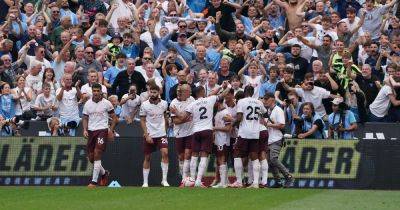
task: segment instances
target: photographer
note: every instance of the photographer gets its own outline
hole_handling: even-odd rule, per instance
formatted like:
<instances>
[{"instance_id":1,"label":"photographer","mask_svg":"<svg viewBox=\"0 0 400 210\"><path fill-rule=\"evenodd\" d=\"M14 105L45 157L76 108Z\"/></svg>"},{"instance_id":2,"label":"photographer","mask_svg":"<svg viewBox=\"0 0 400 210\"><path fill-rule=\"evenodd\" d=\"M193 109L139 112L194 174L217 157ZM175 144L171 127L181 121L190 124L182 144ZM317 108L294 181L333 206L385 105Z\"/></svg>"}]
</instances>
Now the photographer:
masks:
<instances>
[{"instance_id":1,"label":"photographer","mask_svg":"<svg viewBox=\"0 0 400 210\"><path fill-rule=\"evenodd\" d=\"M324 127L324 123L321 116L317 113L315 112L313 104L311 102L307 102L303 104L303 113L299 122L298 120L299 126L299 133L297 133L297 137L300 139L308 138L315 139L324 139L325 137Z\"/></svg>"},{"instance_id":2,"label":"photographer","mask_svg":"<svg viewBox=\"0 0 400 210\"><path fill-rule=\"evenodd\" d=\"M354 114L350 111L348 106L344 103L342 98L335 98L332 102L332 108L333 112L329 115L328 120L329 128L328 133L328 137L332 139L353 139L354 137L354 132L357 128L357 123Z\"/></svg>"},{"instance_id":3,"label":"photographer","mask_svg":"<svg viewBox=\"0 0 400 210\"><path fill-rule=\"evenodd\" d=\"M22 96L18 95L12 94L9 83L2 83L0 87L1 92L0 99L0 136L12 136L16 130L16 123L20 122L19 121L19 119L15 114L15 108L14 110L15 102Z\"/></svg>"}]
</instances>

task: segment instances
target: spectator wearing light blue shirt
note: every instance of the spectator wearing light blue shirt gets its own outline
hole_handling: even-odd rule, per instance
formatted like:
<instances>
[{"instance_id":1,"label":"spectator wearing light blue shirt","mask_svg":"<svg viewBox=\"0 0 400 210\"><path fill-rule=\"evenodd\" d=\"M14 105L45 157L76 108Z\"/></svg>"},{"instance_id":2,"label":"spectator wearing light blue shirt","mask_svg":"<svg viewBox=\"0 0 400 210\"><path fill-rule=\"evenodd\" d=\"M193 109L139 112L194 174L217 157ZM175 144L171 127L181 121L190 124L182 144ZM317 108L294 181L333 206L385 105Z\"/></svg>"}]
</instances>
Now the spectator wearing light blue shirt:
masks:
<instances>
[{"instance_id":1,"label":"spectator wearing light blue shirt","mask_svg":"<svg viewBox=\"0 0 400 210\"><path fill-rule=\"evenodd\" d=\"M176 64L167 64L168 60L173 56L170 52L163 61L162 68L162 72L165 82L165 99L169 104L174 99L170 96L170 92L171 88L178 84L178 68ZM183 65L184 67L182 71L186 72L186 74L189 73L189 67L182 57L183 56L178 56L178 58Z\"/></svg>"},{"instance_id":2,"label":"spectator wearing light blue shirt","mask_svg":"<svg viewBox=\"0 0 400 210\"><path fill-rule=\"evenodd\" d=\"M195 50L191 45L187 43L187 34L185 33L179 33L178 36L177 42L174 42L170 40L172 35L172 33L169 33L168 35L162 38L162 43L163 43L165 47L169 48L172 47L176 49L179 55L180 54L182 56L186 63L190 63L192 60L196 59L196 55Z\"/></svg>"},{"instance_id":3,"label":"spectator wearing light blue shirt","mask_svg":"<svg viewBox=\"0 0 400 210\"><path fill-rule=\"evenodd\" d=\"M272 66L269 71L269 80L263 83L260 88L259 92L259 96L262 97L268 92L274 94L275 92L276 86L278 83L277 76L278 78L278 69L276 66Z\"/></svg>"},{"instance_id":4,"label":"spectator wearing light blue shirt","mask_svg":"<svg viewBox=\"0 0 400 210\"><path fill-rule=\"evenodd\" d=\"M206 4L206 0L187 0L186 2L191 11L195 13L199 13L203 12L204 8L205 10Z\"/></svg>"},{"instance_id":5,"label":"spectator wearing light blue shirt","mask_svg":"<svg viewBox=\"0 0 400 210\"><path fill-rule=\"evenodd\" d=\"M267 20L268 20L271 27L277 29L280 27L284 28L286 19L285 17L280 11L279 5L273 4L273 1L270 1L270 2L266 7L265 9L267 13Z\"/></svg>"},{"instance_id":6,"label":"spectator wearing light blue shirt","mask_svg":"<svg viewBox=\"0 0 400 210\"><path fill-rule=\"evenodd\" d=\"M120 53L116 55L116 65L108 68L103 74L105 86L109 89L110 89L113 83L119 72L126 70L126 65L125 67L127 57L124 53Z\"/></svg>"},{"instance_id":7,"label":"spectator wearing light blue shirt","mask_svg":"<svg viewBox=\"0 0 400 210\"><path fill-rule=\"evenodd\" d=\"M211 36L211 44L209 48L207 49L206 54L206 61L212 64L213 66L213 71L219 71L220 62L222 57L221 51L224 47L224 45L222 45L218 36L214 34L214 35Z\"/></svg>"},{"instance_id":8,"label":"spectator wearing light blue shirt","mask_svg":"<svg viewBox=\"0 0 400 210\"><path fill-rule=\"evenodd\" d=\"M71 24L74 25L74 26L79 24L79 22L78 18L76 14L70 10L69 2L67 1L61 1L60 10L60 12L61 18L65 16L70 16L71 20Z\"/></svg>"}]
</instances>

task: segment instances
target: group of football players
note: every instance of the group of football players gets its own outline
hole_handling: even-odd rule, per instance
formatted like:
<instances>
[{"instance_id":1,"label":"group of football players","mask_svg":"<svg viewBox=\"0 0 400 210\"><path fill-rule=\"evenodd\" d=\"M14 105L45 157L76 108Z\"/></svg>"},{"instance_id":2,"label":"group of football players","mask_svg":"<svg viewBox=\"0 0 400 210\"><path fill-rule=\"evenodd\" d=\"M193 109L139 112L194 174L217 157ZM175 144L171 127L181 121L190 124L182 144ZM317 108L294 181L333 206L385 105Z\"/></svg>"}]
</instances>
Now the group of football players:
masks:
<instances>
[{"instance_id":1,"label":"group of football players","mask_svg":"<svg viewBox=\"0 0 400 210\"><path fill-rule=\"evenodd\" d=\"M141 104L139 114L144 140L143 183L142 187L149 187L148 178L150 171L150 161L152 153L159 150L161 154L162 186L169 186L167 180L169 160L168 155L168 144L167 133L169 125L169 116L172 120L175 145L178 155L180 172L182 176L181 187L206 187L202 180L208 164L210 155L214 153L217 158L216 178L211 186L215 188L224 188L228 187L237 188L247 187L251 188L268 187L268 169L272 170L275 180L274 185L269 187L279 187L284 186L289 187L293 184L294 178L281 163L278 159L283 139L283 134L282 130L285 126L285 120L284 111L276 104L274 95L268 93L262 98L254 97L254 86L248 85L242 90L235 91L226 80L217 91L212 92L217 94L208 96L203 86L195 87L193 95L189 84L180 84L177 89L177 97L169 104L160 98L160 87L156 85L149 87L149 98ZM99 143L99 139L110 138L112 130L100 132L96 132L96 128L87 131L88 126L84 126L84 133L88 140L88 145L92 145L95 156L94 164L93 179L89 186L93 187L97 185L97 180L109 174L101 165L101 156L96 153L104 151L105 140ZM88 110L84 112L87 121L100 120L100 116L112 113L110 106L105 106L104 110L100 111L95 109ZM236 181L229 183L227 162L233 158ZM244 165L247 166L248 180L244 184L243 179ZM279 172L285 176L285 183L280 182ZM94 112L103 112L103 115ZM95 101L92 105L99 103Z\"/></svg>"}]
</instances>

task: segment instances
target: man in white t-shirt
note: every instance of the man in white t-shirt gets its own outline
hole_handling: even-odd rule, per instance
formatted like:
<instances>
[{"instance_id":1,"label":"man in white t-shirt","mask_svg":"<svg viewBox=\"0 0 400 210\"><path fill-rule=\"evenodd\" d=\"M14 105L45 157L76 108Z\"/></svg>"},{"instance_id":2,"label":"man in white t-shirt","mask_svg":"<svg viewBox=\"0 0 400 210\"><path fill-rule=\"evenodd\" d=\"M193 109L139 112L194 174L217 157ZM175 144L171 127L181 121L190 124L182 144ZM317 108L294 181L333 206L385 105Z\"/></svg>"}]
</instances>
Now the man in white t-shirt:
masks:
<instances>
[{"instance_id":1,"label":"man in white t-shirt","mask_svg":"<svg viewBox=\"0 0 400 210\"><path fill-rule=\"evenodd\" d=\"M243 187L242 184L242 179L243 165L242 158L250 157L253 170L253 182L251 188L259 188L259 180L260 170L261 166L258 157L259 146L260 128L260 119L263 114L266 111L261 101L257 99L252 97L254 93L254 87L250 85L247 85L244 90L245 98L241 99L237 102L237 115L236 124L239 124L238 135L238 139L234 146L234 163L236 178L236 182L229 186L237 188Z\"/></svg>"},{"instance_id":2,"label":"man in white t-shirt","mask_svg":"<svg viewBox=\"0 0 400 210\"><path fill-rule=\"evenodd\" d=\"M171 113L171 117L174 124L173 131L174 129L175 142L176 150L178 154L179 163L179 167L182 175L182 181L181 186L184 186L184 181L189 175L190 170L191 150L191 146L193 139L193 130L192 132L193 123L190 118L184 119L182 120L175 114L173 112L183 113L190 104L195 101L193 97L190 96L191 92L191 87L187 84L183 84L178 86L177 91L177 98L171 101L170 107Z\"/></svg>"},{"instance_id":3,"label":"man in white t-shirt","mask_svg":"<svg viewBox=\"0 0 400 210\"><path fill-rule=\"evenodd\" d=\"M371 103L369 107L370 111L369 121L372 122L385 122L390 106L392 103L395 107L400 105L400 101L395 99L397 98L396 97L391 86L387 85L384 85L380 90L374 101Z\"/></svg>"},{"instance_id":4,"label":"man in white t-shirt","mask_svg":"<svg viewBox=\"0 0 400 210\"><path fill-rule=\"evenodd\" d=\"M261 122L263 125L267 127L269 135L268 140L268 151L270 167L271 170L275 179L275 184L271 187L275 188L281 187L279 172L283 174L286 180L284 187L289 187L293 184L294 180L293 176L289 172L287 168L280 162L279 157L280 151L282 147L283 139L283 131L282 131L285 127L285 116L284 112L280 107L276 105L276 101L274 95L270 93L266 93L263 99L263 104L268 108L267 113L267 121L263 118Z\"/></svg>"},{"instance_id":5,"label":"man in white t-shirt","mask_svg":"<svg viewBox=\"0 0 400 210\"><path fill-rule=\"evenodd\" d=\"M152 63L152 59L153 59L151 55L147 54L144 54L142 60L142 65L140 66L135 66L135 71L136 71L142 74L142 75L145 79L146 83L147 82L149 78L147 77L146 76L146 72L145 67L147 64ZM154 76L162 80L162 76L161 75L158 71L154 71Z\"/></svg>"},{"instance_id":6,"label":"man in white t-shirt","mask_svg":"<svg viewBox=\"0 0 400 210\"><path fill-rule=\"evenodd\" d=\"M348 17L343 19L340 21L346 23L347 27L350 30L348 31L352 31L358 26L360 19L359 17L356 17L356 10L352 7L346 9L346 16ZM364 32L362 28L359 28L355 34L354 34L350 40L350 43L352 43L359 37L364 35Z\"/></svg>"},{"instance_id":7,"label":"man in white t-shirt","mask_svg":"<svg viewBox=\"0 0 400 210\"><path fill-rule=\"evenodd\" d=\"M27 55L24 60L25 65L26 63L27 69L30 69L32 64L36 61L35 65L37 63L43 64L42 65L42 70L44 70L44 68L50 68L52 67L50 62L45 58L45 47L40 45L37 45L35 48L35 56L31 56Z\"/></svg>"},{"instance_id":8,"label":"man in white t-shirt","mask_svg":"<svg viewBox=\"0 0 400 210\"><path fill-rule=\"evenodd\" d=\"M81 87L81 91L82 95L81 99L84 103L92 98L92 87L91 89L92 84L98 83L98 72L94 69L89 69L88 76L88 83L87 83ZM102 96L105 98L107 98L107 88L103 85L101 85L102 92Z\"/></svg>"},{"instance_id":9,"label":"man in white t-shirt","mask_svg":"<svg viewBox=\"0 0 400 210\"><path fill-rule=\"evenodd\" d=\"M143 173L143 183L142 187L148 187L148 177L150 170L150 159L152 153L159 149L161 153L161 157L162 179L161 186L168 187L169 185L167 181L168 167L169 158L168 157L168 141L166 137L166 131L168 127L167 115L166 112L168 108L168 105L166 101L160 99L160 88L156 85L151 85L150 88L149 99L144 102L141 106L140 110L141 128L143 129L144 137L144 150Z\"/></svg>"},{"instance_id":10,"label":"man in white t-shirt","mask_svg":"<svg viewBox=\"0 0 400 210\"><path fill-rule=\"evenodd\" d=\"M87 140L87 155L90 162L93 163L93 170L92 179L88 187L91 188L95 187L98 185L106 187L110 173L104 169L101 163L102 154L105 152L107 141L113 140L114 136L114 130L117 120L117 118L114 112L114 108L110 101L107 100L102 97L101 85L97 83L92 85L92 89L93 95L92 99L86 102L83 109L83 116L82 120L83 128L83 135ZM111 117L112 121L109 127L109 117ZM99 181L99 175L101 176Z\"/></svg>"},{"instance_id":11,"label":"man in white t-shirt","mask_svg":"<svg viewBox=\"0 0 400 210\"><path fill-rule=\"evenodd\" d=\"M266 72L264 67L258 62L258 58L254 58L257 59L253 61L246 64L238 73L238 75L241 79L244 87L248 86L252 86L254 89L254 94L252 97L257 99L258 97L259 99L259 90L266 77ZM244 75L244 71L247 69L249 73L249 75ZM259 71L260 69L261 75L258 75Z\"/></svg>"},{"instance_id":12,"label":"man in white t-shirt","mask_svg":"<svg viewBox=\"0 0 400 210\"><path fill-rule=\"evenodd\" d=\"M320 87L314 86L314 77L312 73L307 73L305 76L304 81L301 88L294 88L290 87L285 83L283 84L285 88L288 91L294 91L296 92L298 96L302 98L302 102L310 102L314 105L315 109L315 112L319 114L320 116L324 116L326 115L326 111L322 103L322 99L331 98L335 98L339 97L339 96L331 94L330 92L325 89Z\"/></svg>"},{"instance_id":13,"label":"man in white t-shirt","mask_svg":"<svg viewBox=\"0 0 400 210\"><path fill-rule=\"evenodd\" d=\"M195 183L195 187L205 187L202 182L202 178L205 172L207 165L208 160L208 156L212 150L212 143L213 135L212 131L213 125L213 110L215 103L225 95L230 88L227 82L224 82L221 88L227 88L218 96L213 95L206 97L206 93L204 87L200 86L195 88L195 94L196 100L190 104L182 115L178 116L181 119L187 119L191 117L193 122L193 133L194 133L192 145L192 155L190 165L190 174L192 179L196 179ZM200 164L199 162L197 177L196 176L197 162L200 154ZM177 112L172 114L178 114Z\"/></svg>"},{"instance_id":14,"label":"man in white t-shirt","mask_svg":"<svg viewBox=\"0 0 400 210\"><path fill-rule=\"evenodd\" d=\"M43 66L39 63L38 63L35 61L33 65L32 64L28 75L26 78L25 85L25 86L31 88L32 90L32 99L31 103L33 106L36 99L36 98L42 91L42 85L43 73L41 73L42 67Z\"/></svg>"},{"instance_id":15,"label":"man in white t-shirt","mask_svg":"<svg viewBox=\"0 0 400 210\"><path fill-rule=\"evenodd\" d=\"M136 11L136 7L135 6L131 1L127 0L117 0L113 3L118 5L114 11L113 12L110 19L110 23L113 28L116 29L118 28L118 24L117 22L119 18L132 17L133 13L132 11L138 12Z\"/></svg>"},{"instance_id":16,"label":"man in white t-shirt","mask_svg":"<svg viewBox=\"0 0 400 210\"><path fill-rule=\"evenodd\" d=\"M132 84L129 89L128 93L123 95L120 102L121 107L122 105L121 118L125 120L127 124L131 124L135 118L140 108L141 101L139 96L137 94L137 88L135 84Z\"/></svg>"},{"instance_id":17,"label":"man in white t-shirt","mask_svg":"<svg viewBox=\"0 0 400 210\"><path fill-rule=\"evenodd\" d=\"M76 87L72 86L72 74L64 74L62 80L61 84L61 88L57 89L56 94L56 98L59 104L58 108L60 116L61 123L68 126L69 130L69 136L75 136L75 130L78 126L80 120L79 116L78 101L81 96L81 93L77 82Z\"/></svg>"},{"instance_id":18,"label":"man in white t-shirt","mask_svg":"<svg viewBox=\"0 0 400 210\"><path fill-rule=\"evenodd\" d=\"M330 17L328 16L323 16L321 20L321 25L319 24L314 24L308 23L308 25L312 27L316 32L316 36L315 45L319 46L322 45L324 35L328 35L333 39L331 40L336 41L338 38L336 31L334 31L331 27L332 22Z\"/></svg>"},{"instance_id":19,"label":"man in white t-shirt","mask_svg":"<svg viewBox=\"0 0 400 210\"><path fill-rule=\"evenodd\" d=\"M145 70L144 74L142 73L143 76L146 82L150 79L154 79L157 85L162 89L163 85L163 81L162 77L158 77L155 72L158 72L155 68L153 63L148 63L145 65L143 65L144 70Z\"/></svg>"},{"instance_id":20,"label":"man in white t-shirt","mask_svg":"<svg viewBox=\"0 0 400 210\"><path fill-rule=\"evenodd\" d=\"M310 61L313 56L313 54L316 58L318 56L314 54L314 50L308 46L306 45L301 41L296 38L298 37L294 37L284 42L285 41L281 41L279 42L281 46L287 46L285 45L292 46L296 44L297 44L301 46L301 51L300 56L306 59L310 62ZM295 36L300 35L304 37L306 39L311 43L314 43L315 41L315 37L306 37L307 34L304 34L302 28L303 27L296 27L294 31L294 34ZM290 30L288 33L292 33L293 34Z\"/></svg>"}]
</instances>

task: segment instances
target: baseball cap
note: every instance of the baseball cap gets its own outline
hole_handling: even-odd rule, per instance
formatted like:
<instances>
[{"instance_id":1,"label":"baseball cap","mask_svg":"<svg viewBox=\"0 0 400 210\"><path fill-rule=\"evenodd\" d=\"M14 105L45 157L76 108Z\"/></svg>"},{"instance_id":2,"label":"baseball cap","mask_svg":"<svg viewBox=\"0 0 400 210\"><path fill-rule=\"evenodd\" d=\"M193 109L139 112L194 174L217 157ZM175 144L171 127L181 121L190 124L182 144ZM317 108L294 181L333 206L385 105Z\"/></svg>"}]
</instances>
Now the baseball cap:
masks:
<instances>
[{"instance_id":1,"label":"baseball cap","mask_svg":"<svg viewBox=\"0 0 400 210\"><path fill-rule=\"evenodd\" d=\"M341 97L337 98L335 98L332 102L332 104L338 105L343 102L343 98Z\"/></svg>"},{"instance_id":2,"label":"baseball cap","mask_svg":"<svg viewBox=\"0 0 400 210\"><path fill-rule=\"evenodd\" d=\"M122 41L123 40L122 36L118 33L114 33L112 37L112 39L117 38L121 40Z\"/></svg>"}]
</instances>

